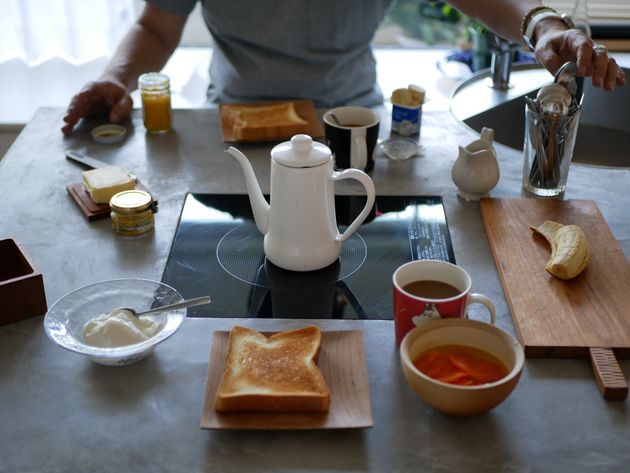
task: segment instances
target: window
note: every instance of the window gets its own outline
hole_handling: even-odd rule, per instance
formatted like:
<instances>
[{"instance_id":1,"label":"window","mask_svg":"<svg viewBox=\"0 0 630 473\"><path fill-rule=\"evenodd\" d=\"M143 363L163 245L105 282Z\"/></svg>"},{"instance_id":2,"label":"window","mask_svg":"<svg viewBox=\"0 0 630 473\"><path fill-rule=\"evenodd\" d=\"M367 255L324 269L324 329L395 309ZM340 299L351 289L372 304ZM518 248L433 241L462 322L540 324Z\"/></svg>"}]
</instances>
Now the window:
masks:
<instances>
[{"instance_id":1,"label":"window","mask_svg":"<svg viewBox=\"0 0 630 473\"><path fill-rule=\"evenodd\" d=\"M398 0L376 35L375 41L376 45L423 47L446 45L456 46L467 37L467 26L471 21L445 2L424 0ZM613 39L613 40L630 39L630 0L548 0L544 3L562 12L573 14L576 3L585 4L594 38ZM619 42L619 49L630 50L630 41Z\"/></svg>"}]
</instances>

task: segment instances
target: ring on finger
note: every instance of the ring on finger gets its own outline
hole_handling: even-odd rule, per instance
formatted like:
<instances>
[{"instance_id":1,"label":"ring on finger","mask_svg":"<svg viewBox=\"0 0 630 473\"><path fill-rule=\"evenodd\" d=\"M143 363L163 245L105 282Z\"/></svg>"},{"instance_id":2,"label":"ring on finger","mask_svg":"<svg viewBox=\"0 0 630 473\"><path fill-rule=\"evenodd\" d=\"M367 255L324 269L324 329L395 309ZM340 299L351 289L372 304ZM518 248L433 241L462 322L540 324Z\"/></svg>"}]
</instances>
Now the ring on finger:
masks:
<instances>
[{"instance_id":1,"label":"ring on finger","mask_svg":"<svg viewBox=\"0 0 630 473\"><path fill-rule=\"evenodd\" d=\"M592 47L593 51L596 53L602 52L606 52L608 51L607 47L601 44L594 44Z\"/></svg>"}]
</instances>

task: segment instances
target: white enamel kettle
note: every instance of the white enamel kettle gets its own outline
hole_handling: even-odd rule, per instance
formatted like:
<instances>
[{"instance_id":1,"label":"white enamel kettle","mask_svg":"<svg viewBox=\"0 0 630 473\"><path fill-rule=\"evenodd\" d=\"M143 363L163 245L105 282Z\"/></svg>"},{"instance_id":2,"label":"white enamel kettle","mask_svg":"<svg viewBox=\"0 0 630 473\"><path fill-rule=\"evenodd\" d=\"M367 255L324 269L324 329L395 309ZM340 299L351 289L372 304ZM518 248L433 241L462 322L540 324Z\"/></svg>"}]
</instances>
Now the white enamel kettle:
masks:
<instances>
[{"instance_id":1,"label":"white enamel kettle","mask_svg":"<svg viewBox=\"0 0 630 473\"><path fill-rule=\"evenodd\" d=\"M316 270L332 264L340 255L341 243L353 234L368 215L373 206L375 198L375 190L371 177L357 169L348 169L341 172L334 172L331 150L323 144L313 141L309 135L296 135L289 141L278 144L271 151L271 171L270 204L265 200L251 165L245 155L234 147L230 147L225 151L239 161L244 173L248 192L256 225L264 236L264 253L272 263L287 270L300 271ZM337 227L334 200L334 182L342 179L356 179L366 190L367 202L358 216L341 235Z\"/></svg>"}]
</instances>

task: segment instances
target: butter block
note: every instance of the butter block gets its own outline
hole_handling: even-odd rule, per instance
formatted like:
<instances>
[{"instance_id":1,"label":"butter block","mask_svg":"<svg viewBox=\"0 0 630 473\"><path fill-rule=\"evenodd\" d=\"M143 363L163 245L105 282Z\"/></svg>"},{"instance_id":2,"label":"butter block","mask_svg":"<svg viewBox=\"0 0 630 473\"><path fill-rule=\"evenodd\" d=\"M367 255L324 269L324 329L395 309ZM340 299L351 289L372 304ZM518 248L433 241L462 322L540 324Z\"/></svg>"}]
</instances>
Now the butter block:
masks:
<instances>
[{"instance_id":1,"label":"butter block","mask_svg":"<svg viewBox=\"0 0 630 473\"><path fill-rule=\"evenodd\" d=\"M135 181L131 175L126 171L116 166L109 166L82 172L82 177L83 183L93 202L101 204L109 202L112 196L122 191L135 189Z\"/></svg>"}]
</instances>

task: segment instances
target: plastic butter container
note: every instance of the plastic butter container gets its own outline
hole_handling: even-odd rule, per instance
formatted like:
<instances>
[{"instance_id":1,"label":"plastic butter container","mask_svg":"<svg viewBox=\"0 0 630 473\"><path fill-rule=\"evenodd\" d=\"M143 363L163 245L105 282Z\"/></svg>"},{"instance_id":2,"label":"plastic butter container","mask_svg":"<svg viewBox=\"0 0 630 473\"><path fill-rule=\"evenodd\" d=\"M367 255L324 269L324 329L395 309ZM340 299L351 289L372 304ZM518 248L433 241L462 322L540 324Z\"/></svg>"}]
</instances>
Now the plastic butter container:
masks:
<instances>
[{"instance_id":1,"label":"plastic butter container","mask_svg":"<svg viewBox=\"0 0 630 473\"><path fill-rule=\"evenodd\" d=\"M405 137L411 137L415 135L419 135L421 122L422 106L424 102L425 92L421 87L412 84L405 88L396 89L392 94L391 100L392 104L392 120L391 131Z\"/></svg>"},{"instance_id":2,"label":"plastic butter container","mask_svg":"<svg viewBox=\"0 0 630 473\"><path fill-rule=\"evenodd\" d=\"M394 90L391 97L392 109L390 137L380 143L380 147L385 155L391 159L398 160L403 160L420 155L422 149L419 142L422 112L422 108L425 98L425 92L423 88L414 84L410 84L407 88L401 88Z\"/></svg>"}]
</instances>

